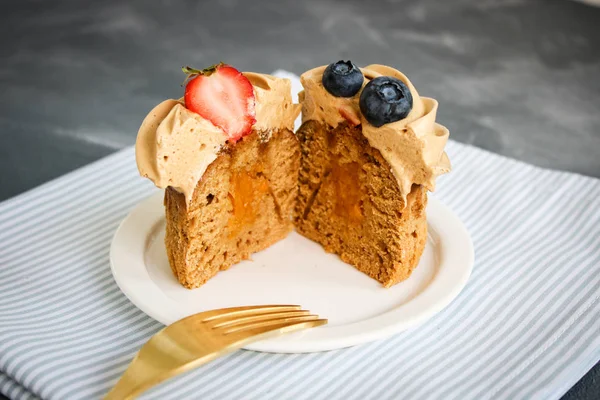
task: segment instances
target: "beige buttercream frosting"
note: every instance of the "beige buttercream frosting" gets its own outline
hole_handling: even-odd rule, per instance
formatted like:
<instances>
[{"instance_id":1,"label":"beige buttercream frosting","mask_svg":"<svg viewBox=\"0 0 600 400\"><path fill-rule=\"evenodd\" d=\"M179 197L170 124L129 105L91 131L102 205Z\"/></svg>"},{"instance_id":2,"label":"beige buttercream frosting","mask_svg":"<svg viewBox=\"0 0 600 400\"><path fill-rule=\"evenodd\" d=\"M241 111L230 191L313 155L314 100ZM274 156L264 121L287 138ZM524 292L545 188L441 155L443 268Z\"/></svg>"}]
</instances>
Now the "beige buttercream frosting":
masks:
<instances>
[{"instance_id":1,"label":"beige buttercream frosting","mask_svg":"<svg viewBox=\"0 0 600 400\"><path fill-rule=\"evenodd\" d=\"M451 168L449 159L443 150L450 134L445 127L435 122L438 102L432 98L421 97L407 77L394 68L374 64L361 69L365 79L363 87L372 79L381 76L392 76L404 82L410 90L413 98L413 108L406 118L378 127L371 125L360 112L359 103L360 92L350 98L334 97L323 87L322 76L326 66L319 67L305 72L300 78L305 91L300 94L302 106L302 122L313 120L335 127L342 122L351 121L362 126L362 132L372 146L378 150L389 164L399 186L402 195L405 199L413 184L420 184L432 192L435 188L435 180L437 176L449 172Z\"/></svg>"},{"instance_id":2,"label":"beige buttercream frosting","mask_svg":"<svg viewBox=\"0 0 600 400\"><path fill-rule=\"evenodd\" d=\"M172 187L185 195L186 201L190 202L197 184L210 164L214 161L228 140L224 131L199 115L185 108L183 100L165 100L155 107L145 118L138 132L136 143L136 162L141 175L150 179L159 188ZM292 103L290 80L267 75L248 72L244 73L254 87L256 122L253 126L253 134L259 134L266 141L273 129L286 129L293 130L294 122L300 111L300 105Z\"/></svg>"}]
</instances>

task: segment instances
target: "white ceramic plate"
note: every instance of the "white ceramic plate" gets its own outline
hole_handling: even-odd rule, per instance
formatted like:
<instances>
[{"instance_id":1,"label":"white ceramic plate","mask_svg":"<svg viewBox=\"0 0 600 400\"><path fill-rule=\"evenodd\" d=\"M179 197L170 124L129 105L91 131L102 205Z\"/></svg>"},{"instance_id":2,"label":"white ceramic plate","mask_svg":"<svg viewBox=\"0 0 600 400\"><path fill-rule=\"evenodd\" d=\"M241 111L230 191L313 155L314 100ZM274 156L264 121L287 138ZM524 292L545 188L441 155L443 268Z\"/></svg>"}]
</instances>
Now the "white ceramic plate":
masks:
<instances>
[{"instance_id":1,"label":"white ceramic plate","mask_svg":"<svg viewBox=\"0 0 600 400\"><path fill-rule=\"evenodd\" d=\"M139 204L123 221L114 236L110 252L111 267L116 282L128 298L145 313L166 325L192 314L207 310L228 307L267 304L297 304L330 320L328 325L313 329L255 343L246 347L251 350L290 353L323 351L351 346L384 338L420 324L448 305L460 292L468 280L474 260L472 243L468 233L458 218L445 206L430 195L427 209L429 233L427 244L419 265L409 279L388 289L339 259L336 255L325 253L321 246L295 233L266 250L254 255L252 261L246 261L220 273L199 289L189 290L180 285L170 270L163 241L165 221L162 201L163 193L159 192Z\"/></svg>"}]
</instances>

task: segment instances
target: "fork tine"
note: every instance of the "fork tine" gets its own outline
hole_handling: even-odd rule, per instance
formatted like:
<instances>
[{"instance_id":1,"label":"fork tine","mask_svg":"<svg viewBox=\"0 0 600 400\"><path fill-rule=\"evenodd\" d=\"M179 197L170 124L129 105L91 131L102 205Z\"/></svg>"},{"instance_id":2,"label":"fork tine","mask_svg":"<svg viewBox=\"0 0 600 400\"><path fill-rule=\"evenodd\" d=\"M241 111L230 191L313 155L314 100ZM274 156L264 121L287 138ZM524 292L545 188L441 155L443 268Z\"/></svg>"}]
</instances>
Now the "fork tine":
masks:
<instances>
[{"instance_id":1,"label":"fork tine","mask_svg":"<svg viewBox=\"0 0 600 400\"><path fill-rule=\"evenodd\" d=\"M326 319L314 319L306 321L298 321L294 322L288 321L280 322L267 325L261 325L252 329L248 329L229 334L226 337L234 343L242 342L242 347L244 342L249 341L246 339L251 339L250 342L256 341L257 337L265 336L269 336L269 334L280 333L287 333L320 326L327 324L328 320Z\"/></svg>"},{"instance_id":2,"label":"fork tine","mask_svg":"<svg viewBox=\"0 0 600 400\"><path fill-rule=\"evenodd\" d=\"M236 324L235 325L217 329L217 330L221 330L223 334L227 335L240 332L248 331L252 331L255 329L268 328L272 326L278 326L282 324L292 324L297 322L301 322L312 321L319 319L319 315L301 315L292 317L288 317L272 318L268 320L262 320L253 322Z\"/></svg>"},{"instance_id":3,"label":"fork tine","mask_svg":"<svg viewBox=\"0 0 600 400\"><path fill-rule=\"evenodd\" d=\"M256 315L260 313L265 313L283 311L301 310L301 306L295 305L262 305L260 306L250 306L226 308L204 312L193 316L197 318L202 315L202 322L212 321L224 317L242 317L252 315Z\"/></svg>"},{"instance_id":4,"label":"fork tine","mask_svg":"<svg viewBox=\"0 0 600 400\"><path fill-rule=\"evenodd\" d=\"M209 325L212 325L212 328L222 328L246 324L255 322L278 319L281 318L288 318L308 315L312 314L307 310L293 310L291 311L282 311L263 313L242 317L232 316L219 318L213 322L214 321L209 321Z\"/></svg>"}]
</instances>

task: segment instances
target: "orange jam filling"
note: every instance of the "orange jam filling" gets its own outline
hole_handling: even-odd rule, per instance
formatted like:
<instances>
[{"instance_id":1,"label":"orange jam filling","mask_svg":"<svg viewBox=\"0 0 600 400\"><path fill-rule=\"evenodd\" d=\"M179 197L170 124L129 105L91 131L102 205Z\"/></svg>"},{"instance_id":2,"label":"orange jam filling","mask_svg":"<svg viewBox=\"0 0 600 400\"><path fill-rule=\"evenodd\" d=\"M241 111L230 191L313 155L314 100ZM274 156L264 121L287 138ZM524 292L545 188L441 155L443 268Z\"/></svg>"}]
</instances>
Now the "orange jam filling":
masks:
<instances>
[{"instance_id":1,"label":"orange jam filling","mask_svg":"<svg viewBox=\"0 0 600 400\"><path fill-rule=\"evenodd\" d=\"M360 165L356 162L341 164L336 161L332 161L331 170L331 179L334 185L336 201L334 209L334 213L339 216L346 218L353 223L360 223L363 218L363 214L361 206L361 195L359 178L360 170Z\"/></svg>"},{"instance_id":2,"label":"orange jam filling","mask_svg":"<svg viewBox=\"0 0 600 400\"><path fill-rule=\"evenodd\" d=\"M269 187L267 179L262 174L262 165L257 164L250 170L237 170L232 173L229 197L233 207L233 211L228 221L229 233L229 237L234 237L256 221L259 210L257 209L260 198L269 192Z\"/></svg>"}]
</instances>

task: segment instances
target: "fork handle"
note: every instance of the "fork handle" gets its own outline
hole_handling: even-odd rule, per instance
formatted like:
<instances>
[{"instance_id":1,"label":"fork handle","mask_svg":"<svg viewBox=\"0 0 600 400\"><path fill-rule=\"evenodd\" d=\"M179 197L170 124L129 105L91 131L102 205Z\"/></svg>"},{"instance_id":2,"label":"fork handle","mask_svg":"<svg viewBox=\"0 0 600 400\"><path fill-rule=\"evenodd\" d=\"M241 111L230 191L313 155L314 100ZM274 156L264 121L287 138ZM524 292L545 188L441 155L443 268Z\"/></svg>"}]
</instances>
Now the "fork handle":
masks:
<instances>
[{"instance_id":1,"label":"fork handle","mask_svg":"<svg viewBox=\"0 0 600 400\"><path fill-rule=\"evenodd\" d=\"M104 400L126 400L133 399L149 387L142 386L134 379L131 373L129 373L129 368L116 384L104 398Z\"/></svg>"}]
</instances>

